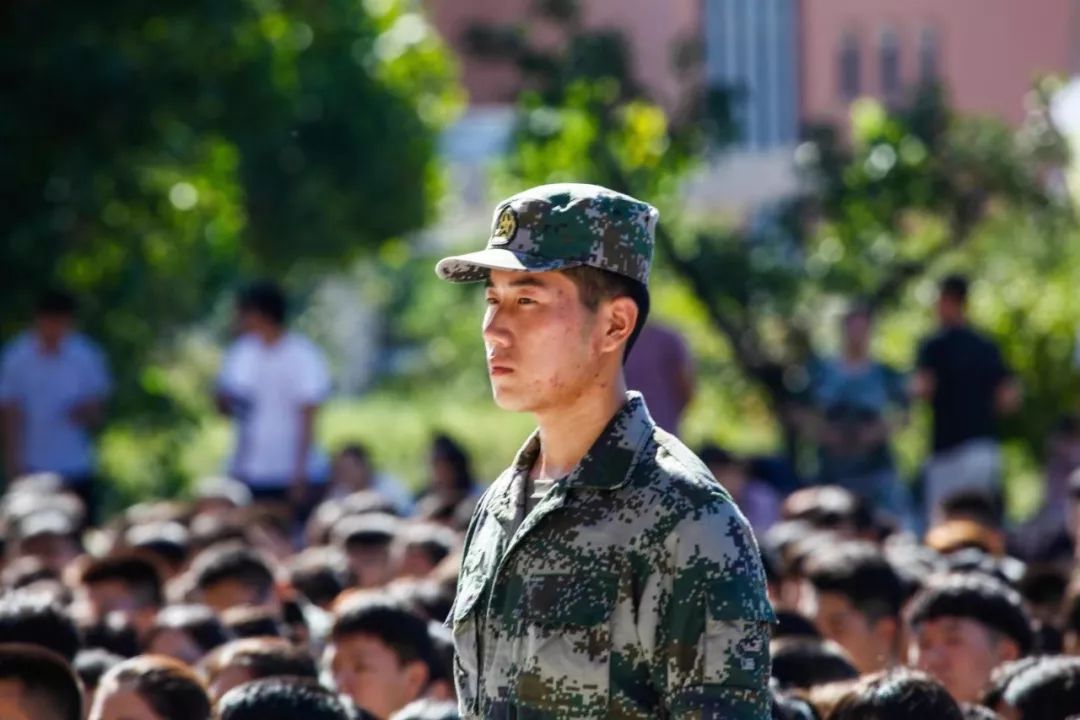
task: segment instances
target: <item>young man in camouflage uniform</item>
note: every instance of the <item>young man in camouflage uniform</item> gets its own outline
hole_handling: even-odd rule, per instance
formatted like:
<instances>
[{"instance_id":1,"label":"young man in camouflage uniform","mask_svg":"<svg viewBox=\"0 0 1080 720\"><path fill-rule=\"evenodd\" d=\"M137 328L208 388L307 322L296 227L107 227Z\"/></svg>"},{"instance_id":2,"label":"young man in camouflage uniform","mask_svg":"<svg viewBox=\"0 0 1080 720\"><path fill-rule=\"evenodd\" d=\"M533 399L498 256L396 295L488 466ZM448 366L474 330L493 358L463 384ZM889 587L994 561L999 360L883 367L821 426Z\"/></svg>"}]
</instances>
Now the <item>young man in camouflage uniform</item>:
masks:
<instances>
[{"instance_id":1,"label":"young man in camouflage uniform","mask_svg":"<svg viewBox=\"0 0 1080 720\"><path fill-rule=\"evenodd\" d=\"M505 410L533 412L539 428L479 503L468 532L452 621L456 647L456 682L464 718L768 718L769 628L773 618L757 547L744 517L697 457L653 423L640 395L627 392L621 364L648 311L647 284L658 212L650 205L598 186L565 184L537 187L510 198L496 208L492 235L485 250L440 261L437 274L455 282L487 281L483 334L495 401Z\"/></svg>"}]
</instances>

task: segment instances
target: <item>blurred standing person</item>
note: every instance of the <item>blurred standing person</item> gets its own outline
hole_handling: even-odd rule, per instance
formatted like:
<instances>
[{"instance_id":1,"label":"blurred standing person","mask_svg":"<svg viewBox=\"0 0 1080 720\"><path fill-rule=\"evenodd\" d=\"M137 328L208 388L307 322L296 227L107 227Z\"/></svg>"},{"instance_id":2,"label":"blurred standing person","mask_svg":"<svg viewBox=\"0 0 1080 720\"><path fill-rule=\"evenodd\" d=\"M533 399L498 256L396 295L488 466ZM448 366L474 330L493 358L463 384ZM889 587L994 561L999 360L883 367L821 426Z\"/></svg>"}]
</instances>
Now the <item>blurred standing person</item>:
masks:
<instances>
[{"instance_id":1,"label":"blurred standing person","mask_svg":"<svg viewBox=\"0 0 1080 720\"><path fill-rule=\"evenodd\" d=\"M54 291L43 294L38 300L31 328L16 337L5 347L0 360L0 406L3 416L5 470L8 483L21 474L33 472L54 472L63 477L66 486L84 500L90 520L96 515L95 461L91 430L103 421L106 401L111 389L111 381L103 354L95 343L75 329L76 303L69 294Z\"/></svg>"},{"instance_id":2,"label":"blurred standing person","mask_svg":"<svg viewBox=\"0 0 1080 720\"><path fill-rule=\"evenodd\" d=\"M626 362L625 370L628 388L642 392L656 425L677 436L683 414L693 397L695 386L695 373L693 359L684 338L673 329L654 323L647 323Z\"/></svg>"},{"instance_id":3,"label":"blurred standing person","mask_svg":"<svg viewBox=\"0 0 1080 720\"><path fill-rule=\"evenodd\" d=\"M331 466L331 473L328 498L341 499L355 492L368 490L376 492L391 503L398 514L404 517L412 514L414 507L413 499L395 478L378 471L372 461L369 450L362 444L354 442L341 447L334 456Z\"/></svg>"},{"instance_id":4,"label":"blurred standing person","mask_svg":"<svg viewBox=\"0 0 1080 720\"><path fill-rule=\"evenodd\" d=\"M909 402L904 376L893 368L871 357L872 313L867 305L858 305L845 314L843 321L843 346L839 357L823 359L811 372L811 432L818 444L818 483L840 485L862 497L874 507L885 510L901 519L910 511L905 488L900 484L890 446L891 434L906 422Z\"/></svg>"},{"instance_id":5,"label":"blurred standing person","mask_svg":"<svg viewBox=\"0 0 1080 720\"><path fill-rule=\"evenodd\" d=\"M237 323L241 334L226 352L217 384L217 405L222 412L234 418L236 425L236 441L230 469L232 474L249 486L255 499L288 501L302 518L318 500L319 491L325 487L327 462L313 441L316 413L330 391L330 378L323 354L311 340L286 328L286 301L283 291L274 283L259 281L240 293L237 304Z\"/></svg>"},{"instance_id":6,"label":"blurred standing person","mask_svg":"<svg viewBox=\"0 0 1080 720\"><path fill-rule=\"evenodd\" d=\"M968 280L961 276L953 275L944 279L940 287L937 311L940 326L938 331L923 342L918 353L917 370L913 383L913 394L931 403L933 413L932 456L926 465L924 498L927 515L933 514L946 498L962 491L973 490L1000 493L1001 458L997 434L997 420L999 416L1013 412L1019 407L1021 395L1019 386L994 342L969 326L967 315Z\"/></svg>"}]
</instances>

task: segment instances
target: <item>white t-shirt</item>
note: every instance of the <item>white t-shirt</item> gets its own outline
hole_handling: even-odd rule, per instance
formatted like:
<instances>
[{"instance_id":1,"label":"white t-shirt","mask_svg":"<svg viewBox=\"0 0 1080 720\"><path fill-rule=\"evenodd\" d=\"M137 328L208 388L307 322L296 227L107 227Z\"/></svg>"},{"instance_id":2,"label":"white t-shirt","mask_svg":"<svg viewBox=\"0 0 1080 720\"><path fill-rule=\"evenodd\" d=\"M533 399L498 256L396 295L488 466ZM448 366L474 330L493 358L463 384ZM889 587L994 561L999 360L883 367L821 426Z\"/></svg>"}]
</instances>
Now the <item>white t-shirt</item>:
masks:
<instances>
[{"instance_id":1,"label":"white t-shirt","mask_svg":"<svg viewBox=\"0 0 1080 720\"><path fill-rule=\"evenodd\" d=\"M96 345L82 334L72 333L62 340L55 353L46 353L41 346L36 334L28 331L12 339L0 357L0 403L16 405L22 413L22 460L28 472L48 471L71 477L85 476L92 472L94 463L93 449L90 438L85 429L70 418L70 412L76 405L89 401L103 400L110 393L111 383L104 357Z\"/></svg>"},{"instance_id":2,"label":"white t-shirt","mask_svg":"<svg viewBox=\"0 0 1080 720\"><path fill-rule=\"evenodd\" d=\"M233 399L238 407L236 422L237 440L230 471L255 486L280 487L288 484L294 472L300 440L302 410L305 406L321 404L330 392L330 378L325 360L320 350L309 340L295 333L286 333L275 344L267 345L257 337L246 335L235 341L227 351L218 380L219 390ZM325 480L326 460L313 444L307 460L307 479L317 482Z\"/></svg>"}]
</instances>

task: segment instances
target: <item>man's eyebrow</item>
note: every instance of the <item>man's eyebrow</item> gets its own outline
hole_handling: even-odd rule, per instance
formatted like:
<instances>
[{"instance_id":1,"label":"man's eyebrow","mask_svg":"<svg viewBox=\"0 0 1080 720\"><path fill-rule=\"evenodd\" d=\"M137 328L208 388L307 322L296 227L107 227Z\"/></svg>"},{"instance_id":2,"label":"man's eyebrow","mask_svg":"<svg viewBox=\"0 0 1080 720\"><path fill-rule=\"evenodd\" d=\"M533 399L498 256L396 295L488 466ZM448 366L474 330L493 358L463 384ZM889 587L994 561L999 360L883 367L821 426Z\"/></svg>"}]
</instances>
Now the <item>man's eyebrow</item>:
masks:
<instances>
[{"instance_id":1,"label":"man's eyebrow","mask_svg":"<svg viewBox=\"0 0 1080 720\"><path fill-rule=\"evenodd\" d=\"M533 287L546 289L550 286L542 280L531 275L523 275L525 276L510 281L507 285L512 288L525 287ZM485 288L489 289L495 286L489 277L485 283Z\"/></svg>"}]
</instances>

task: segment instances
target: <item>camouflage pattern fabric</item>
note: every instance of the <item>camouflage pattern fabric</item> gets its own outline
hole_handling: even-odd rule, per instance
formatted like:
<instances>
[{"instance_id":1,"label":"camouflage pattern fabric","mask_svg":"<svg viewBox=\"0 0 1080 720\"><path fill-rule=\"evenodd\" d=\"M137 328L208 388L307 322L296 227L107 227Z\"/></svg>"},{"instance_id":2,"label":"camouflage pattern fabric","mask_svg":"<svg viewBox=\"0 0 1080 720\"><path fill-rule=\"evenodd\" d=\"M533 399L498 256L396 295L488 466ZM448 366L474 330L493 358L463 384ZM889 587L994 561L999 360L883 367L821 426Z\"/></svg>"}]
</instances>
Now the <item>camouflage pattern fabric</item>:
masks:
<instances>
[{"instance_id":1,"label":"camouflage pattern fabric","mask_svg":"<svg viewBox=\"0 0 1080 720\"><path fill-rule=\"evenodd\" d=\"M444 279L456 282L485 281L491 268L521 271L542 272L584 265L605 269L647 284L653 251L658 211L649 204L600 186L583 184L555 184L536 187L513 196L497 206L494 214L491 235L485 250L441 260L436 267L437 274Z\"/></svg>"},{"instance_id":2,"label":"camouflage pattern fabric","mask_svg":"<svg viewBox=\"0 0 1080 720\"><path fill-rule=\"evenodd\" d=\"M456 645L455 677L464 718L650 718L768 719L769 637L774 615L766 596L765 580L756 543L745 519L699 459L672 436L655 426L639 393L629 393L628 400L577 468L549 491L528 516L523 515L528 474L540 448L536 434L526 443L513 465L487 490L470 523L455 603L450 617Z\"/></svg>"}]
</instances>

